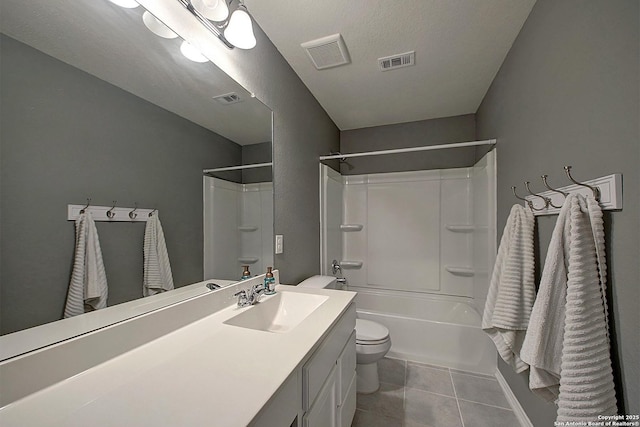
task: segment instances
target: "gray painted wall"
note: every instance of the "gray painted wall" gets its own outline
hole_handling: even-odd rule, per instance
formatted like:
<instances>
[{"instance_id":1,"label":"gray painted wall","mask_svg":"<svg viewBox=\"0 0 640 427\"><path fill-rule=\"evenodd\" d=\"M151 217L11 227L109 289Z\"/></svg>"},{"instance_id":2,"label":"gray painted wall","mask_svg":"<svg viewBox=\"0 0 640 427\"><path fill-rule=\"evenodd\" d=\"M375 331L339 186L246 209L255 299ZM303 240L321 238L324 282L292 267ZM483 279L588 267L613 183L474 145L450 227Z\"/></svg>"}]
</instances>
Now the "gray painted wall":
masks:
<instances>
[{"instance_id":1,"label":"gray painted wall","mask_svg":"<svg viewBox=\"0 0 640 427\"><path fill-rule=\"evenodd\" d=\"M534 190L543 190L540 175L547 172L551 185L560 186L569 183L563 174L563 165L571 164L576 179L589 179L617 172L623 173L624 183L624 210L605 214L609 274L609 302L613 343L613 361L620 409L629 414L640 413L640 346L638 328L640 321L639 222L640 214L638 197L640 156L639 105L639 3L635 0L538 0L480 107L476 117L479 138L498 138L498 229L502 231L511 205L516 202L509 187L516 184L521 190L523 180L532 180ZM527 374L517 375L501 362L499 368L535 426L552 426L555 418L555 408L529 393ZM538 218L538 259L543 260L557 216Z\"/></svg>"},{"instance_id":2,"label":"gray painted wall","mask_svg":"<svg viewBox=\"0 0 640 427\"><path fill-rule=\"evenodd\" d=\"M342 131L340 135L340 153L353 153L389 149L413 147L446 143L465 142L475 140L476 126L474 114L428 120ZM464 167L472 166L475 160L473 147L461 149L430 151L388 155L350 158L340 164L341 173L345 175L432 169Z\"/></svg>"},{"instance_id":3,"label":"gray painted wall","mask_svg":"<svg viewBox=\"0 0 640 427\"><path fill-rule=\"evenodd\" d=\"M1 87L2 113L0 117L1 165L1 300L1 332L7 333L61 318L69 281L74 247L74 223L67 220L67 204L82 204L88 196L95 205L108 205L116 199L119 206L153 207L159 209L167 243L175 284L179 286L202 280L203 266L202 191L202 168L240 164L241 147L214 133L12 39L2 35ZM97 223L109 286L109 303L114 304L142 296L142 251L144 223Z\"/></svg>"},{"instance_id":4,"label":"gray painted wall","mask_svg":"<svg viewBox=\"0 0 640 427\"><path fill-rule=\"evenodd\" d=\"M267 163L272 161L272 142L264 142L262 143L254 144L242 146L242 164L245 165L263 163ZM267 182L272 181L272 167L262 167L260 168L242 170L242 182L246 183Z\"/></svg>"}]
</instances>

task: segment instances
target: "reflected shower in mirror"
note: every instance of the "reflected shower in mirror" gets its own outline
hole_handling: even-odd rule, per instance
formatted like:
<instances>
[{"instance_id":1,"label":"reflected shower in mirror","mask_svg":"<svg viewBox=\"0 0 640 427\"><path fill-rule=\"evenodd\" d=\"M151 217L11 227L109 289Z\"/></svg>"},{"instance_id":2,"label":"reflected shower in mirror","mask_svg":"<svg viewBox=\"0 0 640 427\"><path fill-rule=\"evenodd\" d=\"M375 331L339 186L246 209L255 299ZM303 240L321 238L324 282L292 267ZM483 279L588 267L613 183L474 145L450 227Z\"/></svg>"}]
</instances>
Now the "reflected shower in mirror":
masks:
<instances>
[{"instance_id":1,"label":"reflected shower in mirror","mask_svg":"<svg viewBox=\"0 0 640 427\"><path fill-rule=\"evenodd\" d=\"M124 9L107 0L3 0L0 31L1 75L1 256L0 333L6 334L62 319L74 252L74 222L67 220L67 204L84 204L88 197L93 205L110 206L115 199L120 206L156 209L162 222L175 286L179 288L210 278L224 278L213 269L204 277L203 198L203 169L271 162L272 118L268 108L210 62L198 63L188 60L180 51L182 38L166 39L151 33L143 23L143 8ZM108 307L142 298L144 222L96 222L109 287ZM262 169L258 178L239 171L235 183L271 182L271 167ZM273 213L269 211L265 221L273 223ZM262 212L274 204L272 198Z\"/></svg>"}]
</instances>

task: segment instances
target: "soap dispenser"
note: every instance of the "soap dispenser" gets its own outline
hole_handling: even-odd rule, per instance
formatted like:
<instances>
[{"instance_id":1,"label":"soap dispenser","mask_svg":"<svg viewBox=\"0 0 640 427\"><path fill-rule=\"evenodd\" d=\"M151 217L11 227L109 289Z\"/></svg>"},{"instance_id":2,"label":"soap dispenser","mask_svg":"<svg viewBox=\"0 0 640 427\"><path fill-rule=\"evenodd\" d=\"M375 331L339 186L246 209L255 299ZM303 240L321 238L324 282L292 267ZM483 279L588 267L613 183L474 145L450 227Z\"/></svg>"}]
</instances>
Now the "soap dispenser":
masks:
<instances>
[{"instance_id":1,"label":"soap dispenser","mask_svg":"<svg viewBox=\"0 0 640 427\"><path fill-rule=\"evenodd\" d=\"M251 274L249 270L249 266L247 265L241 267L244 269L242 273L241 280L251 279Z\"/></svg>"},{"instance_id":2,"label":"soap dispenser","mask_svg":"<svg viewBox=\"0 0 640 427\"><path fill-rule=\"evenodd\" d=\"M276 293L275 288L275 279L273 275L272 270L273 267L267 267L267 271L265 276L264 283L265 294L267 295L271 295Z\"/></svg>"}]
</instances>

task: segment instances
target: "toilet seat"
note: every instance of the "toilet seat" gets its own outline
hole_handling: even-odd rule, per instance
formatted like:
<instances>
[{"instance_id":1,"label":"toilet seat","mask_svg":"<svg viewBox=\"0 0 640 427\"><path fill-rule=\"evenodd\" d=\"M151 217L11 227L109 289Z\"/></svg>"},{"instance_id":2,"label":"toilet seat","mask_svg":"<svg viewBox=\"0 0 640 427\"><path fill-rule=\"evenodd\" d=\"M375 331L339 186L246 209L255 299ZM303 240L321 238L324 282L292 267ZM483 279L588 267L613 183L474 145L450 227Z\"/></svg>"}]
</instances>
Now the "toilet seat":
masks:
<instances>
[{"instance_id":1,"label":"toilet seat","mask_svg":"<svg viewBox=\"0 0 640 427\"><path fill-rule=\"evenodd\" d=\"M356 343L360 345L377 345L386 343L389 339L389 330L384 326L378 323L364 319L356 319Z\"/></svg>"}]
</instances>

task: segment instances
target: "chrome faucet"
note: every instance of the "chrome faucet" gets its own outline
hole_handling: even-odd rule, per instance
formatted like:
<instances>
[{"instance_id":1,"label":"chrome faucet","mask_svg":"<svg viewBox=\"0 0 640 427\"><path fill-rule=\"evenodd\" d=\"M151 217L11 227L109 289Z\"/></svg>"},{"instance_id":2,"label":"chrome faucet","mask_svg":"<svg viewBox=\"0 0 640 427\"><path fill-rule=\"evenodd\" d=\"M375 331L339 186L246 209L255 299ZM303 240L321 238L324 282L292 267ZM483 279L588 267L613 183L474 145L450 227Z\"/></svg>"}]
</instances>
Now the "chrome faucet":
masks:
<instances>
[{"instance_id":1,"label":"chrome faucet","mask_svg":"<svg viewBox=\"0 0 640 427\"><path fill-rule=\"evenodd\" d=\"M332 272L334 275L338 273L339 271L341 274L341 267L338 261L334 259L332 262L331 266L332 268Z\"/></svg>"},{"instance_id":2,"label":"chrome faucet","mask_svg":"<svg viewBox=\"0 0 640 427\"><path fill-rule=\"evenodd\" d=\"M239 291L234 294L234 297L238 297L238 301L237 303L238 307L243 307L256 304L259 300L262 295L265 291L264 284L256 284L248 289L244 289Z\"/></svg>"}]
</instances>

